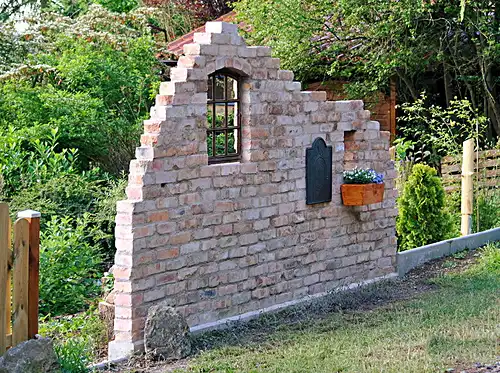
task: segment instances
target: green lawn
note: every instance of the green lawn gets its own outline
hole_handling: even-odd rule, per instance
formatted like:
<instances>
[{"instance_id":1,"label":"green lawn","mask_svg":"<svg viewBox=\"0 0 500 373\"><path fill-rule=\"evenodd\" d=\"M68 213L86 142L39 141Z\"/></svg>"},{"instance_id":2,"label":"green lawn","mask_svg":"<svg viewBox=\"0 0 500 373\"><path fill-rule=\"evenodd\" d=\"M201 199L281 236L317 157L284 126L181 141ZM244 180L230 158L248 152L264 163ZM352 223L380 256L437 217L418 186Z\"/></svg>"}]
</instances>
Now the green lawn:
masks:
<instances>
[{"instance_id":1,"label":"green lawn","mask_svg":"<svg viewBox=\"0 0 500 373\"><path fill-rule=\"evenodd\" d=\"M500 354L499 346L500 310L500 246L490 245L477 264L462 272L448 274L429 280L436 285L435 289L412 300L401 301L367 310L333 312L322 318L275 327L271 332L241 335L234 331L223 332L218 335L228 340L208 350L200 353L188 363L188 368L175 372L329 372L403 372L407 373L442 372L451 367L470 367L475 362L492 363ZM390 286L381 286L378 291L392 291ZM262 324L265 328L265 319Z\"/></svg>"}]
</instances>

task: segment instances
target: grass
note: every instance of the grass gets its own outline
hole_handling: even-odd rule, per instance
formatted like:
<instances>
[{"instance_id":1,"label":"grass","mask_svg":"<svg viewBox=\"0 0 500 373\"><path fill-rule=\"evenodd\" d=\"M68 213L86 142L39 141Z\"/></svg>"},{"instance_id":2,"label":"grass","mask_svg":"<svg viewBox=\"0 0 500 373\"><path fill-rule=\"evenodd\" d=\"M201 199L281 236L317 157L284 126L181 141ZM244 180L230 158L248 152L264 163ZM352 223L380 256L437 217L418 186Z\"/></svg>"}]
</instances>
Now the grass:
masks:
<instances>
[{"instance_id":1,"label":"grass","mask_svg":"<svg viewBox=\"0 0 500 373\"><path fill-rule=\"evenodd\" d=\"M415 299L392 303L379 308L355 311L343 311L340 306L338 312L330 313L325 318L278 326L274 324L271 332L256 336L234 333L224 343L200 353L190 361L188 367L175 372L288 372L313 372L317 373L348 372L403 372L407 373L442 372L451 367L470 367L475 362L492 363L500 354L499 343L500 301L500 243L488 245L484 250L478 263L465 271L447 274L430 280L436 289ZM391 291L391 287L384 287L385 291Z\"/></svg>"}]
</instances>

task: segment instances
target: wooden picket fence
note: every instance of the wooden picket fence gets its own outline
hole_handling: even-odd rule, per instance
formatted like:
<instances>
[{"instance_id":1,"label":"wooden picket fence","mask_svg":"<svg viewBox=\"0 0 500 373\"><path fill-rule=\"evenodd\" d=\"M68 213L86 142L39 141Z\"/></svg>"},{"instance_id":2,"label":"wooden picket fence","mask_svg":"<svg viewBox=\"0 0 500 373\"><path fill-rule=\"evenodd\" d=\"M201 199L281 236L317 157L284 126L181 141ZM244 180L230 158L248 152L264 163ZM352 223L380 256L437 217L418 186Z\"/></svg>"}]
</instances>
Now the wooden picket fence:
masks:
<instances>
[{"instance_id":1,"label":"wooden picket fence","mask_svg":"<svg viewBox=\"0 0 500 373\"><path fill-rule=\"evenodd\" d=\"M38 331L39 269L39 248L40 214L34 211L25 211L18 214L18 218L12 228L9 213L9 206L5 203L0 203L0 355L9 348L29 339L34 338ZM10 238L13 232L13 246Z\"/></svg>"},{"instance_id":2,"label":"wooden picket fence","mask_svg":"<svg viewBox=\"0 0 500 373\"><path fill-rule=\"evenodd\" d=\"M479 162L478 165L478 172L476 175L477 181L474 182L480 189L489 189L500 188L500 150L496 149L497 150L480 151L478 155ZM460 190L461 186L461 155L457 156L447 156L442 159L441 168L442 180L446 191L451 192ZM474 171L476 169L476 155L475 157Z\"/></svg>"}]
</instances>

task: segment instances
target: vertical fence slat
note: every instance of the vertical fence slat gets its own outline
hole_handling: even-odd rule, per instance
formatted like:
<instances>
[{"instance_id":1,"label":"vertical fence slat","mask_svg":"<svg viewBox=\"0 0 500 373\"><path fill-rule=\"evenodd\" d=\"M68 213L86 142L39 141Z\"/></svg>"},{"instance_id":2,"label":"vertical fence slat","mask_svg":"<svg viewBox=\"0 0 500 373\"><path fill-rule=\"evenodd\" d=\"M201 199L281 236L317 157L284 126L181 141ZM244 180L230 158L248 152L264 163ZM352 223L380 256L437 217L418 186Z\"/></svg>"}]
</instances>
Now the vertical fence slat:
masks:
<instances>
[{"instance_id":1,"label":"vertical fence slat","mask_svg":"<svg viewBox=\"0 0 500 373\"><path fill-rule=\"evenodd\" d=\"M10 307L10 288L8 278L8 272L10 249L10 229L9 208L6 203L0 203L0 354L3 354L7 347L7 340L6 335L8 334L7 325L9 321L8 314Z\"/></svg>"},{"instance_id":2,"label":"vertical fence slat","mask_svg":"<svg viewBox=\"0 0 500 373\"><path fill-rule=\"evenodd\" d=\"M25 219L18 219L14 226L14 255L13 278L14 287L13 288L13 305L14 313L12 339L12 344L15 345L28 339L28 301L29 261L29 222Z\"/></svg>"},{"instance_id":3,"label":"vertical fence slat","mask_svg":"<svg viewBox=\"0 0 500 373\"><path fill-rule=\"evenodd\" d=\"M38 332L39 294L39 279L40 235L40 217L34 217L30 219L30 234L29 238L30 242L29 259L29 280L28 313L28 338L34 338Z\"/></svg>"},{"instance_id":4,"label":"vertical fence slat","mask_svg":"<svg viewBox=\"0 0 500 373\"><path fill-rule=\"evenodd\" d=\"M461 179L461 235L464 236L471 234L473 206L473 186L474 164L474 139L469 139L463 143L463 155Z\"/></svg>"},{"instance_id":5,"label":"vertical fence slat","mask_svg":"<svg viewBox=\"0 0 500 373\"><path fill-rule=\"evenodd\" d=\"M38 332L39 295L39 267L40 245L40 212L32 210L26 210L18 213L18 218L26 218L29 223L29 264L28 307L28 336L30 339L35 337Z\"/></svg>"},{"instance_id":6,"label":"vertical fence slat","mask_svg":"<svg viewBox=\"0 0 500 373\"><path fill-rule=\"evenodd\" d=\"M7 313L6 321L7 347L12 347L12 313L11 309L12 303L11 283L12 277L12 268L13 262L12 241L11 234L12 232L10 215L8 221L8 228L9 226L8 235L8 258L7 262L8 264L7 281L6 288L7 286L6 309L6 315Z\"/></svg>"}]
</instances>

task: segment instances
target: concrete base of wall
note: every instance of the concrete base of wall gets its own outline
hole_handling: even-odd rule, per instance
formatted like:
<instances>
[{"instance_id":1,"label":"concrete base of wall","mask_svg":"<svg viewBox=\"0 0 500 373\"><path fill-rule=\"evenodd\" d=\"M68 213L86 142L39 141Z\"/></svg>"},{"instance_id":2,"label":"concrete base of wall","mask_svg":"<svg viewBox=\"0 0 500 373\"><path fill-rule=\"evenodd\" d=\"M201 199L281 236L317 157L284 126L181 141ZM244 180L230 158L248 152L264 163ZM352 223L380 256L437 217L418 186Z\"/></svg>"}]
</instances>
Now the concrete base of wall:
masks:
<instances>
[{"instance_id":1,"label":"concrete base of wall","mask_svg":"<svg viewBox=\"0 0 500 373\"><path fill-rule=\"evenodd\" d=\"M447 256L466 249L475 249L484 245L490 242L500 240L500 227L466 236L439 242L398 253L397 256L397 262L398 274L401 278L411 270L431 260Z\"/></svg>"}]
</instances>

